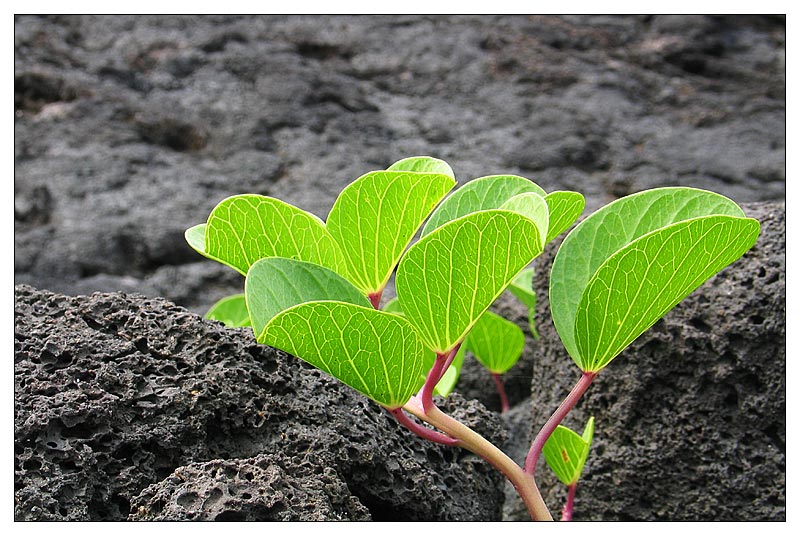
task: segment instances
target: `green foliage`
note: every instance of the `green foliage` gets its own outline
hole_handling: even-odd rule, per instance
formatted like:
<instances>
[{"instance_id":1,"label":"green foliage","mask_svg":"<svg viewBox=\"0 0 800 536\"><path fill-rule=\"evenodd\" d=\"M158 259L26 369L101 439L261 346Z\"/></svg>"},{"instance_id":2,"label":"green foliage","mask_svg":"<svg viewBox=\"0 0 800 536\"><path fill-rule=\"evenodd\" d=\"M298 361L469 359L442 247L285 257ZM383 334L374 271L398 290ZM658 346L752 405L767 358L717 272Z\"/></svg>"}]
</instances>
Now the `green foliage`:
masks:
<instances>
[{"instance_id":1,"label":"green foliage","mask_svg":"<svg viewBox=\"0 0 800 536\"><path fill-rule=\"evenodd\" d=\"M245 294L254 333L258 337L271 319L281 312L292 307L306 302L327 300L345 302L366 307L371 307L369 300L353 285L336 273L324 267L312 263L277 257L268 257L255 262L247 274L245 285Z\"/></svg>"},{"instance_id":2,"label":"green foliage","mask_svg":"<svg viewBox=\"0 0 800 536\"><path fill-rule=\"evenodd\" d=\"M581 194L569 191L557 191L546 195L544 199L547 202L550 219L546 242L551 241L571 226L581 215L585 207L585 199Z\"/></svg>"},{"instance_id":3,"label":"green foliage","mask_svg":"<svg viewBox=\"0 0 800 536\"><path fill-rule=\"evenodd\" d=\"M221 299L214 304L205 315L205 318L223 322L228 327L249 327L251 324L244 294L235 294Z\"/></svg>"},{"instance_id":4,"label":"green foliage","mask_svg":"<svg viewBox=\"0 0 800 536\"><path fill-rule=\"evenodd\" d=\"M445 161L427 156L420 156L418 157L411 157L399 160L386 169L389 171L407 171L420 173L437 174L441 174L455 179L455 175L450 165L445 162Z\"/></svg>"},{"instance_id":5,"label":"green foliage","mask_svg":"<svg viewBox=\"0 0 800 536\"><path fill-rule=\"evenodd\" d=\"M389 409L401 408L424 383L424 347L413 327L401 316L348 303L332 301L314 301L295 306L278 314L266 326L257 341L291 353L337 378L344 383Z\"/></svg>"},{"instance_id":6,"label":"green foliage","mask_svg":"<svg viewBox=\"0 0 800 536\"><path fill-rule=\"evenodd\" d=\"M470 214L447 223L421 239L409 249L399 264L396 279L397 294L407 318L418 329L425 344L438 353L447 353L460 342L485 310L491 305L508 285L542 250L538 230L533 221L517 213L503 210L490 210Z\"/></svg>"},{"instance_id":7,"label":"green foliage","mask_svg":"<svg viewBox=\"0 0 800 536\"><path fill-rule=\"evenodd\" d=\"M524 349L525 339L523 332L517 325L490 311L485 311L465 339L464 346L474 355L477 360L491 372L497 374L502 374L509 370L520 358Z\"/></svg>"},{"instance_id":8,"label":"green foliage","mask_svg":"<svg viewBox=\"0 0 800 536\"><path fill-rule=\"evenodd\" d=\"M579 480L587 459L594 433L594 416L590 418L581 437L569 428L559 425L548 439L544 446L542 452L548 465L562 483L568 486L575 483Z\"/></svg>"},{"instance_id":9,"label":"green foliage","mask_svg":"<svg viewBox=\"0 0 800 536\"><path fill-rule=\"evenodd\" d=\"M362 176L345 188L339 195L328 216L327 228L342 250L346 252L345 260L348 277L366 296L382 291L400 257L422 223L436 205L455 184L455 180L447 175L401 171L375 171Z\"/></svg>"},{"instance_id":10,"label":"green foliage","mask_svg":"<svg viewBox=\"0 0 800 536\"><path fill-rule=\"evenodd\" d=\"M212 211L206 223L191 228L185 232L186 241L198 252L212 259L227 265L246 275L250 266L259 259L272 256L284 257L316 263L342 273L344 266L344 256L323 222L315 216L277 199L253 194L245 194L227 198L218 204Z\"/></svg>"},{"instance_id":11,"label":"green foliage","mask_svg":"<svg viewBox=\"0 0 800 536\"><path fill-rule=\"evenodd\" d=\"M535 319L536 295L533 286L533 280L535 273L535 269L531 266L520 273L511 283L508 288L508 291L528 307L528 312L529 328L533 337L538 340L539 336L535 326Z\"/></svg>"},{"instance_id":12,"label":"green foliage","mask_svg":"<svg viewBox=\"0 0 800 536\"><path fill-rule=\"evenodd\" d=\"M550 301L555 326L568 352L583 371L596 372L605 367L635 339L707 279L738 258L756 242L760 227L757 221L746 217L735 203L718 194L689 188L663 188L643 192L620 199L602 208L581 222L565 239L555 258L550 278Z\"/></svg>"}]
</instances>

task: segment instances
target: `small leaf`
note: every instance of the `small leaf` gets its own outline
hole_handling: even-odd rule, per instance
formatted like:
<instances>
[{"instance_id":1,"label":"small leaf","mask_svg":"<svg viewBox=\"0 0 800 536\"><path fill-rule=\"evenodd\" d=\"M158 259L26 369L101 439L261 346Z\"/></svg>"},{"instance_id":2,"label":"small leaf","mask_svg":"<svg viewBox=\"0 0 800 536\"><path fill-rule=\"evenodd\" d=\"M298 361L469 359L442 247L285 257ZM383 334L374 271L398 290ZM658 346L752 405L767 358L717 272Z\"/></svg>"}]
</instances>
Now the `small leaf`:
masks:
<instances>
[{"instance_id":1,"label":"small leaf","mask_svg":"<svg viewBox=\"0 0 800 536\"><path fill-rule=\"evenodd\" d=\"M427 156L418 156L414 157L405 158L396 162L389 167L386 171L407 171L421 173L425 173L442 174L455 179L455 175L450 165L446 162L442 160Z\"/></svg>"},{"instance_id":2,"label":"small leaf","mask_svg":"<svg viewBox=\"0 0 800 536\"><path fill-rule=\"evenodd\" d=\"M446 223L474 212L493 209L498 209L507 201L515 195L528 192L538 193L542 197L546 196L544 190L530 180L523 177L512 175L492 175L471 180L445 199L433 213L421 232L423 237Z\"/></svg>"},{"instance_id":3,"label":"small leaf","mask_svg":"<svg viewBox=\"0 0 800 536\"><path fill-rule=\"evenodd\" d=\"M228 327L236 328L239 327L250 327L250 319L247 308L244 294L235 294L221 299L212 306L205 315L205 318L222 322Z\"/></svg>"},{"instance_id":4,"label":"small leaf","mask_svg":"<svg viewBox=\"0 0 800 536\"><path fill-rule=\"evenodd\" d=\"M331 375L390 410L402 407L424 383L424 347L413 327L401 316L342 302L322 301L301 304L280 313L271 320L257 340L290 353Z\"/></svg>"},{"instance_id":5,"label":"small leaf","mask_svg":"<svg viewBox=\"0 0 800 536\"><path fill-rule=\"evenodd\" d=\"M585 200L583 196L577 192L567 191L557 191L546 195L544 198L549 208L549 227L546 240L547 244L571 226L581 215L585 207Z\"/></svg>"},{"instance_id":6,"label":"small leaf","mask_svg":"<svg viewBox=\"0 0 800 536\"><path fill-rule=\"evenodd\" d=\"M548 206L544 198L537 193L529 192L527 193L517 194L501 205L501 209L513 211L529 218L535 223L539 231L540 240L542 249L546 243L545 238L547 234L549 222L549 211Z\"/></svg>"},{"instance_id":7,"label":"small leaf","mask_svg":"<svg viewBox=\"0 0 800 536\"><path fill-rule=\"evenodd\" d=\"M327 222L328 229L342 250L347 252L346 259L348 278L366 295L382 292L399 259L421 224L437 204L456 183L451 177L439 174L386 171L377 171L365 174L345 188L340 194L330 212Z\"/></svg>"},{"instance_id":8,"label":"small leaf","mask_svg":"<svg viewBox=\"0 0 800 536\"><path fill-rule=\"evenodd\" d=\"M575 334L578 307L590 281L602 264L613 255L644 235L680 222L713 215L727 216L736 219L743 218L743 212L733 201L712 192L688 188L659 188L638 193L617 200L595 212L576 226L564 240L554 260L550 280L550 294L551 312L556 329L565 347L575 362L582 367L582 360ZM754 224L756 235L758 223L751 219L749 224L744 224L751 232ZM615 292L624 290L616 287Z\"/></svg>"},{"instance_id":9,"label":"small leaf","mask_svg":"<svg viewBox=\"0 0 800 536\"><path fill-rule=\"evenodd\" d=\"M311 262L325 266L339 272L344 269L344 256L320 219L298 208L273 198L251 194L228 197L214 208L205 227L205 235L202 244L199 238L199 225L189 229L186 234L187 241L196 249L203 247L201 253L233 268L245 275L252 264L259 259L272 256L284 257Z\"/></svg>"},{"instance_id":10,"label":"small leaf","mask_svg":"<svg viewBox=\"0 0 800 536\"><path fill-rule=\"evenodd\" d=\"M307 262L278 257L268 257L255 262L248 272L245 283L245 296L254 332L257 338L271 319L282 311L306 302L328 300L345 302L367 307L371 306L369 300L353 285L336 273L322 266Z\"/></svg>"},{"instance_id":11,"label":"small leaf","mask_svg":"<svg viewBox=\"0 0 800 536\"><path fill-rule=\"evenodd\" d=\"M186 230L184 234L185 239L190 246L196 251L203 255L206 255L205 250L205 236L206 224L198 224Z\"/></svg>"},{"instance_id":12,"label":"small leaf","mask_svg":"<svg viewBox=\"0 0 800 536\"><path fill-rule=\"evenodd\" d=\"M458 381L463 364L466 351L465 345L462 345L456 354L451 364L435 387L433 393L446 398L452 393Z\"/></svg>"},{"instance_id":13,"label":"small leaf","mask_svg":"<svg viewBox=\"0 0 800 536\"><path fill-rule=\"evenodd\" d=\"M522 331L517 325L490 311L486 311L475 324L465 339L464 345L475 357L481 363L491 372L495 374L502 374L508 371L520 358L526 342Z\"/></svg>"},{"instance_id":14,"label":"small leaf","mask_svg":"<svg viewBox=\"0 0 800 536\"><path fill-rule=\"evenodd\" d=\"M562 483L568 486L574 484L579 480L587 459L593 437L594 427L594 417L590 417L582 437L563 425L558 425L546 442L542 451L548 465Z\"/></svg>"},{"instance_id":15,"label":"small leaf","mask_svg":"<svg viewBox=\"0 0 800 536\"><path fill-rule=\"evenodd\" d=\"M535 309L537 300L535 292L533 289L533 279L535 274L535 270L532 266L521 272L512 282L508 287L508 291L528 307L528 314L529 328L533 337L538 340L540 338L535 326Z\"/></svg>"},{"instance_id":16,"label":"small leaf","mask_svg":"<svg viewBox=\"0 0 800 536\"><path fill-rule=\"evenodd\" d=\"M517 213L503 210L490 210L470 214L446 224L421 239L409 249L398 266L396 281L397 293L407 318L419 331L424 342L437 353L446 353L461 341L481 315L497 298L508 285L542 250L536 225L529 219Z\"/></svg>"}]
</instances>

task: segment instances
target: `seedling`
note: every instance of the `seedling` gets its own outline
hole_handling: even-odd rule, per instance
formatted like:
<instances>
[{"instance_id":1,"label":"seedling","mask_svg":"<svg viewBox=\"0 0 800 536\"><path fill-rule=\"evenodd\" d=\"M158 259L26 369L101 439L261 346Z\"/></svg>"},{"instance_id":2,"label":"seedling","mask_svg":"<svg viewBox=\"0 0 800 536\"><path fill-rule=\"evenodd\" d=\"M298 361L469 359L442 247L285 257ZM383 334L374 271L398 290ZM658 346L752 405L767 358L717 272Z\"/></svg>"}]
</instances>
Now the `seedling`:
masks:
<instances>
[{"instance_id":1,"label":"seedling","mask_svg":"<svg viewBox=\"0 0 800 536\"><path fill-rule=\"evenodd\" d=\"M553 519L533 478L536 462L549 437L596 376L635 339L700 284L747 251L759 235L759 222L745 217L738 205L718 194L686 188L664 188L636 194L607 205L584 220L565 239L555 259L550 280L550 299L554 324L568 352L582 372L577 385L536 436L523 468L483 437L438 409L433 394L448 395L454 387L467 349L498 378L521 356L524 336L518 327L488 310L506 289L528 306L531 331L535 302L531 264L549 242L570 227L584 210L584 198L576 192L546 192L528 179L513 175L493 175L472 180L446 198L456 182L451 167L441 160L428 157L412 157L358 178L341 192L325 221L298 208L269 197L246 194L224 199L204 223L186 231L187 242L201 254L230 266L246 276L244 292L214 306L214 313L242 326L247 318L258 342L280 348L316 366L378 403L413 433L437 443L465 448L486 459L513 483L533 519ZM397 297L380 310L383 291L394 273ZM420 240L410 244L421 227Z\"/></svg>"},{"instance_id":2,"label":"seedling","mask_svg":"<svg viewBox=\"0 0 800 536\"><path fill-rule=\"evenodd\" d=\"M572 517L577 484L587 460L594 432L594 417L590 417L582 436L563 426L559 425L544 445L543 452L546 462L558 479L568 487L568 495L565 505L562 510L562 521L570 521Z\"/></svg>"}]
</instances>

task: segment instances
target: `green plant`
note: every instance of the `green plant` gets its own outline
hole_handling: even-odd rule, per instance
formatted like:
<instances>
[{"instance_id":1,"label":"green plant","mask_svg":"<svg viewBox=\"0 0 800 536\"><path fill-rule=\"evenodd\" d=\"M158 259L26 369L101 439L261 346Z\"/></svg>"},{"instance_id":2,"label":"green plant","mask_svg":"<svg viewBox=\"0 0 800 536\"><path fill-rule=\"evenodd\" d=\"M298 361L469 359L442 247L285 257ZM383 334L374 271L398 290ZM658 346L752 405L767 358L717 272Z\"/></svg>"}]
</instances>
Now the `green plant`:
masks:
<instances>
[{"instance_id":1,"label":"green plant","mask_svg":"<svg viewBox=\"0 0 800 536\"><path fill-rule=\"evenodd\" d=\"M546 442L542 451L548 465L560 481L568 487L568 496L562 512L562 521L568 521L572 519L574 500L578 481L585 465L594 434L594 416L590 418L581 436L568 428L558 425Z\"/></svg>"},{"instance_id":2,"label":"green plant","mask_svg":"<svg viewBox=\"0 0 800 536\"><path fill-rule=\"evenodd\" d=\"M568 234L557 253L549 279L553 321L566 348L582 373L576 386L535 437L523 468L484 438L436 408L434 394L448 395L454 387L466 349L489 369L503 394L499 376L519 359L525 339L519 327L488 310L506 289L527 305L532 333L534 300L532 262L550 241L569 228L583 212L584 198L576 192L547 192L529 180L515 175L495 175L474 179L445 198L456 182L451 167L441 160L428 157L411 157L358 178L341 192L325 222L298 208L265 196L241 195L222 200L205 222L186 231L187 242L200 253L234 268L246 276L244 293L214 305L213 313L241 326L248 319L258 341L284 350L316 366L378 403L412 432L437 443L466 448L487 460L512 481L533 519L552 519L533 477L539 455L562 420L597 375L636 338L700 284L750 249L759 234L759 222L746 217L735 203L717 194L688 188L661 188L622 198L593 213ZM394 272L397 297L379 309L384 288ZM421 226L420 239L410 245Z\"/></svg>"}]
</instances>

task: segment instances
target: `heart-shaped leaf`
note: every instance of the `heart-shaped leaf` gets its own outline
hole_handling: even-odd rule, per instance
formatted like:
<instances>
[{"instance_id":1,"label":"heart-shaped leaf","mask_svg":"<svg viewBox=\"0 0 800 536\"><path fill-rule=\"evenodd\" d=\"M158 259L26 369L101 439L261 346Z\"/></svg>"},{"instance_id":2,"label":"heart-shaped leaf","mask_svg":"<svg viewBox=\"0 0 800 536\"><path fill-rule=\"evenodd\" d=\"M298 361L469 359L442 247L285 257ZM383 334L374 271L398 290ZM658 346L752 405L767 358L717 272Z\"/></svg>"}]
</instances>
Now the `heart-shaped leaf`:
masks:
<instances>
[{"instance_id":1,"label":"heart-shaped leaf","mask_svg":"<svg viewBox=\"0 0 800 536\"><path fill-rule=\"evenodd\" d=\"M543 189L528 179L514 175L492 175L471 180L445 199L433 213L421 232L421 236L424 236L446 223L474 212L493 209L498 209L512 197L521 193L532 192L544 197L545 193Z\"/></svg>"},{"instance_id":2,"label":"heart-shaped leaf","mask_svg":"<svg viewBox=\"0 0 800 536\"><path fill-rule=\"evenodd\" d=\"M406 171L422 173L427 173L442 174L455 179L455 175L450 165L442 160L427 156L418 156L405 158L394 163L386 170L391 171Z\"/></svg>"},{"instance_id":3,"label":"heart-shaped leaf","mask_svg":"<svg viewBox=\"0 0 800 536\"><path fill-rule=\"evenodd\" d=\"M402 407L424 383L424 347L415 330L402 316L348 303L329 301L303 303L280 313L269 322L257 341L284 350L326 372L390 410Z\"/></svg>"},{"instance_id":4,"label":"heart-shaped leaf","mask_svg":"<svg viewBox=\"0 0 800 536\"><path fill-rule=\"evenodd\" d=\"M549 211L548 206L544 198L537 193L530 192L515 195L501 205L500 209L509 210L524 215L533 221L538 229L542 249L546 243L545 239L547 234L549 222Z\"/></svg>"},{"instance_id":5,"label":"heart-shaped leaf","mask_svg":"<svg viewBox=\"0 0 800 536\"><path fill-rule=\"evenodd\" d=\"M602 208L585 219L566 237L554 260L550 281L550 301L554 324L568 352L583 371L596 371L605 366L622 350L620 343L628 344L706 279L740 256L752 246L759 233L759 223L746 217L734 202L715 193L689 188L660 188L622 198ZM602 297L601 287L614 284L604 296L614 297L612 301L596 301ZM601 342L610 346L601 348L586 340L602 336ZM590 285L594 280L592 294L595 300L583 299ZM713 222L693 221L709 216L719 216ZM608 271L622 266L626 270L614 276ZM610 263L600 277L594 278L606 261ZM580 326L583 341L580 348L576 331ZM658 302L643 301L640 297L648 296ZM636 293L639 288L648 290L649 294ZM682 222L688 222L672 229L667 228ZM668 256L675 255L674 263ZM684 259L681 254L693 257ZM653 320L652 313L659 313Z\"/></svg>"},{"instance_id":6,"label":"heart-shaped leaf","mask_svg":"<svg viewBox=\"0 0 800 536\"><path fill-rule=\"evenodd\" d=\"M542 250L538 229L533 221L517 213L503 210L490 210L473 213L448 223L422 238L408 250L398 266L396 281L397 293L407 318L419 331L424 342L437 353L446 353L459 343L482 314L497 298L508 285Z\"/></svg>"},{"instance_id":7,"label":"heart-shaped leaf","mask_svg":"<svg viewBox=\"0 0 800 536\"><path fill-rule=\"evenodd\" d=\"M399 259L420 226L436 205L455 184L454 178L440 174L418 173L403 171L376 171L364 175L346 187L340 194L331 210L327 220L328 229L343 251L347 252L345 259L349 278L366 296L382 291Z\"/></svg>"},{"instance_id":8,"label":"heart-shaped leaf","mask_svg":"<svg viewBox=\"0 0 800 536\"><path fill-rule=\"evenodd\" d=\"M272 318L281 312L292 307L306 302L327 300L345 302L370 307L370 302L356 287L336 273L322 266L307 262L278 257L268 257L255 262L248 272L245 283L245 296L254 333L257 338Z\"/></svg>"},{"instance_id":9,"label":"heart-shaped leaf","mask_svg":"<svg viewBox=\"0 0 800 536\"><path fill-rule=\"evenodd\" d=\"M466 337L464 345L484 367L494 374L504 374L520 359L525 343L525 338L523 332L517 325L490 311L486 311L475 324Z\"/></svg>"},{"instance_id":10,"label":"heart-shaped leaf","mask_svg":"<svg viewBox=\"0 0 800 536\"><path fill-rule=\"evenodd\" d=\"M549 226L546 239L547 244L571 226L581 215L585 207L585 200L583 196L577 192L567 191L557 191L546 195L544 198L549 208Z\"/></svg>"},{"instance_id":11,"label":"heart-shaped leaf","mask_svg":"<svg viewBox=\"0 0 800 536\"><path fill-rule=\"evenodd\" d=\"M222 322L228 327L236 328L237 327L250 327L250 319L247 308L244 294L235 294L221 299L212 306L205 315L205 318Z\"/></svg>"},{"instance_id":12,"label":"heart-shaped leaf","mask_svg":"<svg viewBox=\"0 0 800 536\"><path fill-rule=\"evenodd\" d=\"M562 483L568 486L578 482L588 457L594 433L594 416L590 418L581 437L569 428L558 425L546 442L542 451L548 465Z\"/></svg>"},{"instance_id":13,"label":"heart-shaped leaf","mask_svg":"<svg viewBox=\"0 0 800 536\"><path fill-rule=\"evenodd\" d=\"M276 256L302 260L328 267L340 273L344 268L344 256L322 221L315 216L298 208L273 198L252 194L245 194L227 198L218 204L211 213L206 224L190 228L185 234L188 243L203 255L234 268L244 275L255 261L265 257Z\"/></svg>"}]
</instances>

